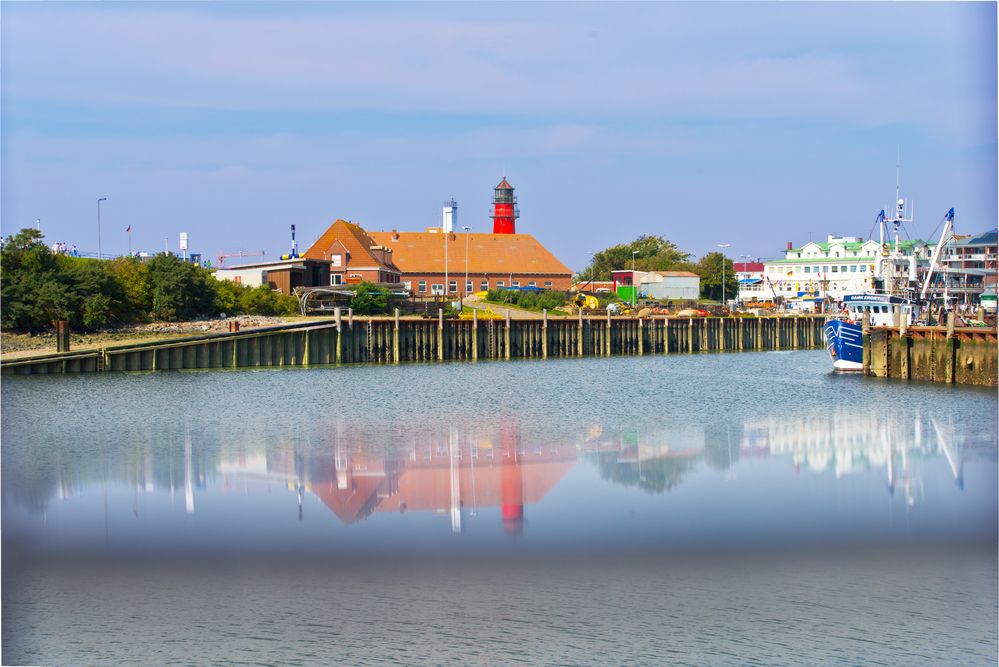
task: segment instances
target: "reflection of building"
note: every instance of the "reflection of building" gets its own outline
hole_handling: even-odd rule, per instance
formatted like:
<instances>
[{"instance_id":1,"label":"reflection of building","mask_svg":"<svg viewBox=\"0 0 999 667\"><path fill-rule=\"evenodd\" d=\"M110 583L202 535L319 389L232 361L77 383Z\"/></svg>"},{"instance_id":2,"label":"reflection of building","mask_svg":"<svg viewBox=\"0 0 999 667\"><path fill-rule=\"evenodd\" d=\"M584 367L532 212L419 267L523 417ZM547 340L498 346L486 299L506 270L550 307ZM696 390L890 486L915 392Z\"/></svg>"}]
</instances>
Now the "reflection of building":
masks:
<instances>
[{"instance_id":1,"label":"reflection of building","mask_svg":"<svg viewBox=\"0 0 999 667\"><path fill-rule=\"evenodd\" d=\"M774 455L790 455L796 468L806 467L816 472L832 471L837 477L872 470L883 470L889 492L893 493L900 482L908 504L912 503L916 494L911 468L911 460L940 452L945 457L956 483L963 486L960 442L955 442L953 426L943 427L934 417L924 421L918 414L911 419L902 419L892 412L862 416L841 410L836 412L792 418L776 417L745 422L742 449L759 452L763 447Z\"/></svg>"},{"instance_id":2,"label":"reflection of building","mask_svg":"<svg viewBox=\"0 0 999 667\"><path fill-rule=\"evenodd\" d=\"M362 435L353 442L340 426L334 429L331 448L289 456L285 452L267 458L266 471L260 470L260 460L253 458L227 462L222 466L227 475L245 474L254 478L283 479L289 488L300 488L316 497L345 523L358 522L377 512L397 512L429 511L450 516L453 531L461 532L467 514L489 507L499 507L506 532L518 533L522 530L525 506L541 501L577 461L577 450L573 443L527 446L522 442L519 427L514 423L504 423L497 433L483 435L482 430L460 432L446 424L426 429L413 429L409 442L401 443L388 454L379 456L364 452Z\"/></svg>"}]
</instances>

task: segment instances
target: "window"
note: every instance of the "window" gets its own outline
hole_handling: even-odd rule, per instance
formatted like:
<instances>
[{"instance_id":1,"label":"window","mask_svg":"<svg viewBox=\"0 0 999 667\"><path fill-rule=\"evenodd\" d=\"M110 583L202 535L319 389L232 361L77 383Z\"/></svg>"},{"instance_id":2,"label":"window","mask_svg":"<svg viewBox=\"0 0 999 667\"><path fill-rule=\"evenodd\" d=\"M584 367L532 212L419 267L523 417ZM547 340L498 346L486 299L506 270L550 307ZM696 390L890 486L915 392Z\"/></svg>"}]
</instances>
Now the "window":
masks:
<instances>
[{"instance_id":1,"label":"window","mask_svg":"<svg viewBox=\"0 0 999 667\"><path fill-rule=\"evenodd\" d=\"M520 282L518 281L513 281L511 284L512 287L520 287Z\"/></svg>"},{"instance_id":2,"label":"window","mask_svg":"<svg viewBox=\"0 0 999 667\"><path fill-rule=\"evenodd\" d=\"M242 284L242 277L238 275L236 276L234 276L233 281L234 282L237 284Z\"/></svg>"},{"instance_id":3,"label":"window","mask_svg":"<svg viewBox=\"0 0 999 667\"><path fill-rule=\"evenodd\" d=\"M819 273L820 271L820 267L818 266L814 266L812 267L813 273Z\"/></svg>"},{"instance_id":4,"label":"window","mask_svg":"<svg viewBox=\"0 0 999 667\"><path fill-rule=\"evenodd\" d=\"M444 284L431 284L431 293L434 295L444 295Z\"/></svg>"},{"instance_id":5,"label":"window","mask_svg":"<svg viewBox=\"0 0 999 667\"><path fill-rule=\"evenodd\" d=\"M544 285L546 288L551 288L553 285L552 281L546 281L545 280Z\"/></svg>"},{"instance_id":6,"label":"window","mask_svg":"<svg viewBox=\"0 0 999 667\"><path fill-rule=\"evenodd\" d=\"M810 273L811 266L805 266L804 269L804 273Z\"/></svg>"},{"instance_id":7,"label":"window","mask_svg":"<svg viewBox=\"0 0 999 667\"><path fill-rule=\"evenodd\" d=\"M838 267L836 266L832 266L831 268L832 272L838 272Z\"/></svg>"},{"instance_id":8,"label":"window","mask_svg":"<svg viewBox=\"0 0 999 667\"><path fill-rule=\"evenodd\" d=\"M841 272L847 272L847 266L841 266L840 268Z\"/></svg>"},{"instance_id":9,"label":"window","mask_svg":"<svg viewBox=\"0 0 999 667\"><path fill-rule=\"evenodd\" d=\"M867 270L867 266L865 265L861 265L860 268L860 272L866 272Z\"/></svg>"},{"instance_id":10,"label":"window","mask_svg":"<svg viewBox=\"0 0 999 667\"><path fill-rule=\"evenodd\" d=\"M487 279L483 279L480 284L480 290L483 291L488 291L489 287L489 284Z\"/></svg>"},{"instance_id":11,"label":"window","mask_svg":"<svg viewBox=\"0 0 999 667\"><path fill-rule=\"evenodd\" d=\"M412 287L411 281L404 281L403 284L403 288L408 291L411 291Z\"/></svg>"},{"instance_id":12,"label":"window","mask_svg":"<svg viewBox=\"0 0 999 667\"><path fill-rule=\"evenodd\" d=\"M331 266L338 267L342 266L342 254L335 254L330 257L331 262Z\"/></svg>"},{"instance_id":13,"label":"window","mask_svg":"<svg viewBox=\"0 0 999 667\"><path fill-rule=\"evenodd\" d=\"M528 284L529 287L535 287L537 286L536 281L530 281Z\"/></svg>"},{"instance_id":14,"label":"window","mask_svg":"<svg viewBox=\"0 0 999 667\"><path fill-rule=\"evenodd\" d=\"M342 274L337 274L335 273L330 275L330 285L339 285L343 283L343 278Z\"/></svg>"},{"instance_id":15,"label":"window","mask_svg":"<svg viewBox=\"0 0 999 667\"><path fill-rule=\"evenodd\" d=\"M496 284L498 288L501 288L505 286L505 285L504 281L500 280L498 280Z\"/></svg>"},{"instance_id":16,"label":"window","mask_svg":"<svg viewBox=\"0 0 999 667\"><path fill-rule=\"evenodd\" d=\"M420 280L418 283L418 292L421 293L425 293L427 284L425 280Z\"/></svg>"},{"instance_id":17,"label":"window","mask_svg":"<svg viewBox=\"0 0 999 667\"><path fill-rule=\"evenodd\" d=\"M850 268L850 272L857 272L857 267L856 265L852 265Z\"/></svg>"},{"instance_id":18,"label":"window","mask_svg":"<svg viewBox=\"0 0 999 667\"><path fill-rule=\"evenodd\" d=\"M473 281L471 280L467 280L465 284L465 292L470 294L473 290Z\"/></svg>"},{"instance_id":19,"label":"window","mask_svg":"<svg viewBox=\"0 0 999 667\"><path fill-rule=\"evenodd\" d=\"M456 293L457 291L457 281L455 280L451 280L453 281L449 281L449 292L452 293Z\"/></svg>"}]
</instances>

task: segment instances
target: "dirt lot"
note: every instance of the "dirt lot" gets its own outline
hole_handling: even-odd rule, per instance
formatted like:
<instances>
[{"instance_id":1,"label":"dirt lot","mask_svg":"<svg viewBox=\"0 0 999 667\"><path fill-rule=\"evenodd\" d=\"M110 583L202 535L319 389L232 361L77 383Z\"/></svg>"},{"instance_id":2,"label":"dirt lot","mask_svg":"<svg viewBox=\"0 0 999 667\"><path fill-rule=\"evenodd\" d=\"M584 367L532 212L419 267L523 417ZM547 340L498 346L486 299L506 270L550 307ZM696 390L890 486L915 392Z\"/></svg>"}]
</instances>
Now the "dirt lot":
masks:
<instances>
[{"instance_id":1,"label":"dirt lot","mask_svg":"<svg viewBox=\"0 0 999 667\"><path fill-rule=\"evenodd\" d=\"M278 317L250 316L239 316L233 318L184 322L158 322L90 333L71 333L70 350L94 349L107 346L169 339L207 333L219 333L228 331L229 321L239 321L241 330L271 326L304 320L301 316ZM0 332L0 358L7 359L56 352L55 333L34 335Z\"/></svg>"}]
</instances>

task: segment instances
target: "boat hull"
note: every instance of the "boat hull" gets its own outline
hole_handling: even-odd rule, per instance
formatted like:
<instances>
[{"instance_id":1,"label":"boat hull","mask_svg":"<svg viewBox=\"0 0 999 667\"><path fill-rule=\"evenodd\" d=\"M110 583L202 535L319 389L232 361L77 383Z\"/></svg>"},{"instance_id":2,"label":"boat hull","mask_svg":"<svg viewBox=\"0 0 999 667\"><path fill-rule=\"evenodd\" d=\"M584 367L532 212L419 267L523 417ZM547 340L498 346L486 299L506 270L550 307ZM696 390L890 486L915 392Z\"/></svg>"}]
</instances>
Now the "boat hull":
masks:
<instances>
[{"instance_id":1,"label":"boat hull","mask_svg":"<svg viewBox=\"0 0 999 667\"><path fill-rule=\"evenodd\" d=\"M834 369L840 371L862 371L863 352L862 329L860 325L844 320L829 320L824 327L824 333L829 353L833 362Z\"/></svg>"}]
</instances>

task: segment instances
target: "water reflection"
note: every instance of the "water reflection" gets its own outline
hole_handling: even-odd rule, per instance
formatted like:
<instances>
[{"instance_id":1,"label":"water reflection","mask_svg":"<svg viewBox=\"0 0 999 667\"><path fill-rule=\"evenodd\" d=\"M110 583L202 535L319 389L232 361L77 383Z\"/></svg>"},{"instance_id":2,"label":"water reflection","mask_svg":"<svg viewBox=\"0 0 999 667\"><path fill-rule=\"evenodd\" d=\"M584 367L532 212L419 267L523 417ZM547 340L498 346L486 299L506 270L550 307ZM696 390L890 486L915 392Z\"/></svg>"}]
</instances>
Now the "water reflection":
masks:
<instances>
[{"instance_id":1,"label":"water reflection","mask_svg":"<svg viewBox=\"0 0 999 667\"><path fill-rule=\"evenodd\" d=\"M82 510L91 494L100 492L103 530L108 532L108 515L125 501L135 519L143 519L143 506L165 497L176 508L182 491L183 514L199 514L205 497L220 494L247 499L246 512L250 516L266 504L287 506L286 497L294 497L295 516L301 521L312 511L333 515L343 524L369 523L374 515L420 515L445 517L453 534L462 534L482 513L499 516L502 534L523 534L532 507L543 503L573 471L583 480L594 471L611 486L634 487L653 496L678 491L692 475L715 490L739 481L742 472L766 472L766 483L746 482L753 493L770 494L767 484L785 485L802 476L876 479L882 498L900 494L907 508L928 501L923 482L927 471L945 470L958 494L963 493L967 461L995 462L996 437L936 416L898 415L889 410L856 414L845 410L796 417L760 416L702 424L658 424L644 420L626 428L598 422L572 428L551 429L510 418L486 423L476 420L442 420L386 430L339 417L274 442L234 443L225 433L185 428L168 434L146 432L144 442L103 449L98 457L83 456L74 440L50 443L45 456L5 453L3 494L5 519L29 534L40 529L30 521L18 522L13 506L45 521L50 508L80 502L81 512L73 513L84 524L98 519ZM599 486L572 484L564 491L571 499L586 500L604 493ZM560 506L563 521L587 520ZM171 521L158 510L150 521Z\"/></svg>"}]
</instances>

